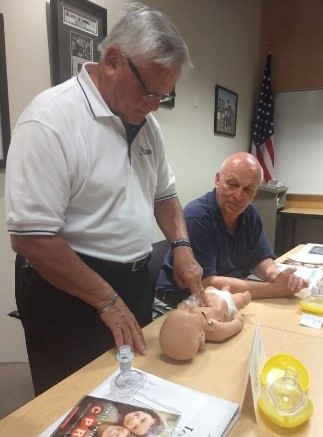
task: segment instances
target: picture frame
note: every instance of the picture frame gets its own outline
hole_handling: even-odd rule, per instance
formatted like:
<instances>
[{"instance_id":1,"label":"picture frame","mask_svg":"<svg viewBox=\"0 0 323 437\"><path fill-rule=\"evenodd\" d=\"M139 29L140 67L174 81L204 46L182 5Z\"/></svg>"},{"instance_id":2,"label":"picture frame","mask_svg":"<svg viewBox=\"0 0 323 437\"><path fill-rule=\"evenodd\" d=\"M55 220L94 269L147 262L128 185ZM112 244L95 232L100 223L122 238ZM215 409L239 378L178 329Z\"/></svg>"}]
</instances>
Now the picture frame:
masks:
<instances>
[{"instance_id":1,"label":"picture frame","mask_svg":"<svg viewBox=\"0 0 323 437\"><path fill-rule=\"evenodd\" d=\"M216 85L215 90L215 102L214 125L214 133L234 137L236 134L237 111L238 105L238 94L219 85Z\"/></svg>"},{"instance_id":2,"label":"picture frame","mask_svg":"<svg viewBox=\"0 0 323 437\"><path fill-rule=\"evenodd\" d=\"M97 47L107 34L107 9L93 3L88 0L50 0L51 38L51 67L52 85L56 85L65 81L78 74L82 66L86 62L99 62L100 56Z\"/></svg>"},{"instance_id":3,"label":"picture frame","mask_svg":"<svg viewBox=\"0 0 323 437\"><path fill-rule=\"evenodd\" d=\"M9 104L8 93L7 71L6 64L5 38L4 25L4 18L3 14L0 14L0 168L6 168L6 162L9 146L11 133L10 126Z\"/></svg>"}]
</instances>

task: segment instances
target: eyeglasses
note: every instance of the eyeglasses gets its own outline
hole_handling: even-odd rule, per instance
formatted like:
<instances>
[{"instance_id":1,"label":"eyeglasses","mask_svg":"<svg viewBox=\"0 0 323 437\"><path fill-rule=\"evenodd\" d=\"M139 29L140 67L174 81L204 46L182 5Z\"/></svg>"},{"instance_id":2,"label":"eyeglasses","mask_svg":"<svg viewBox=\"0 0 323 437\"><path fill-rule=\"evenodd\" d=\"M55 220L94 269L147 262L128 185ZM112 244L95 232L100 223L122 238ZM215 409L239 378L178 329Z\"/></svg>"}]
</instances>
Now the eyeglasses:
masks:
<instances>
[{"instance_id":1,"label":"eyeglasses","mask_svg":"<svg viewBox=\"0 0 323 437\"><path fill-rule=\"evenodd\" d=\"M166 102L172 99L176 96L175 92L173 92L169 94L162 94L162 95L154 93L150 91L149 90L141 76L138 70L132 61L129 57L126 57L127 62L130 69L136 78L143 92L143 97L146 101L151 102L155 102L157 101L161 103Z\"/></svg>"}]
</instances>

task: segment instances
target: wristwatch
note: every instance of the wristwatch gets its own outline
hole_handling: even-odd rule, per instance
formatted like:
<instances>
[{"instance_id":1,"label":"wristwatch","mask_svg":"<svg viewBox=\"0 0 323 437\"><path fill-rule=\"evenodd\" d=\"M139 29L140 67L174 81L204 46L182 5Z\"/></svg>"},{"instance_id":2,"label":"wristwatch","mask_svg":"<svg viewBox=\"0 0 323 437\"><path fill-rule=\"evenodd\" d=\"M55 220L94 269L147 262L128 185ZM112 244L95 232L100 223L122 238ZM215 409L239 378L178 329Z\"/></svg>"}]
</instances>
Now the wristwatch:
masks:
<instances>
[{"instance_id":1,"label":"wristwatch","mask_svg":"<svg viewBox=\"0 0 323 437\"><path fill-rule=\"evenodd\" d=\"M181 238L181 239L174 240L171 244L171 248L173 251L176 247L180 246L184 246L191 247L190 241L189 240L185 238Z\"/></svg>"}]
</instances>

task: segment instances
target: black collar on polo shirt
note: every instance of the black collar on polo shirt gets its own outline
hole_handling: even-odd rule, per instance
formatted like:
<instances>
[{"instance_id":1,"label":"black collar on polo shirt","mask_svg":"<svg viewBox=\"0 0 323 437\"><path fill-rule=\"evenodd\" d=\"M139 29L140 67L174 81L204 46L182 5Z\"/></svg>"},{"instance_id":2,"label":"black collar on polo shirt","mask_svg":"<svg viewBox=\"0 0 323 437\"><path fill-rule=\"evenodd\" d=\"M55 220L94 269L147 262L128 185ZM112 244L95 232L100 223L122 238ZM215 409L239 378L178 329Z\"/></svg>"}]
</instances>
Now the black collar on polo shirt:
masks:
<instances>
[{"instance_id":1,"label":"black collar on polo shirt","mask_svg":"<svg viewBox=\"0 0 323 437\"><path fill-rule=\"evenodd\" d=\"M134 125L129 123L123 122L124 126L126 130L127 142L129 147L131 147L131 145L134 139L137 135L142 127L146 121L145 119L141 124L137 125Z\"/></svg>"},{"instance_id":2,"label":"black collar on polo shirt","mask_svg":"<svg viewBox=\"0 0 323 437\"><path fill-rule=\"evenodd\" d=\"M128 156L131 163L131 146L133 141L145 123L147 121L145 120L144 119L142 123L138 125L134 125L129 123L123 122L126 132L127 141L128 147Z\"/></svg>"}]
</instances>

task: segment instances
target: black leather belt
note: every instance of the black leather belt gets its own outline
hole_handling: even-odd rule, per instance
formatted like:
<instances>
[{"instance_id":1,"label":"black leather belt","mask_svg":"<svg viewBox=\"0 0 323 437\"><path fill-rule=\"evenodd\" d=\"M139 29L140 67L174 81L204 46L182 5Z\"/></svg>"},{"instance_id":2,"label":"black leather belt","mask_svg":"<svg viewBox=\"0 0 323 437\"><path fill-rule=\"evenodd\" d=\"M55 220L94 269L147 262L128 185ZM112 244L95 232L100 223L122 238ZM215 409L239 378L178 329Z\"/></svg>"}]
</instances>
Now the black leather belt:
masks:
<instances>
[{"instance_id":1,"label":"black leather belt","mask_svg":"<svg viewBox=\"0 0 323 437\"><path fill-rule=\"evenodd\" d=\"M134 262L128 263L123 263L105 260L101 260L102 263L113 267L119 268L123 268L135 272L141 269L147 264L151 257L150 253L148 256L140 260Z\"/></svg>"}]
</instances>

